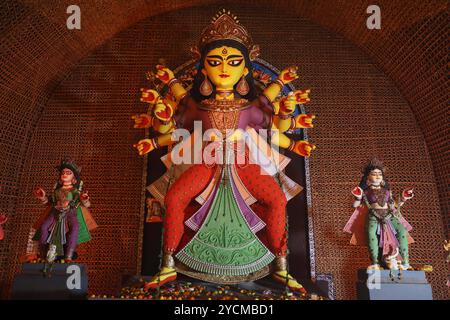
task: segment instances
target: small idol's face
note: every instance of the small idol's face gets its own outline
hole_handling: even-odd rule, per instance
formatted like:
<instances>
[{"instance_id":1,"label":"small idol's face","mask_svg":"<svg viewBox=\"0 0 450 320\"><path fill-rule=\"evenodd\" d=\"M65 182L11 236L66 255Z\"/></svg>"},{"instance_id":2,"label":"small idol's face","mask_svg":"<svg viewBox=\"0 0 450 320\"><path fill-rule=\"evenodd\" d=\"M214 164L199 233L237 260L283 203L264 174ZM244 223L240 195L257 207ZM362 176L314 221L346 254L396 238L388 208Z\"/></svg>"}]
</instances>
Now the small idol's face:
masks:
<instances>
[{"instance_id":1,"label":"small idol's face","mask_svg":"<svg viewBox=\"0 0 450 320\"><path fill-rule=\"evenodd\" d=\"M210 79L217 89L228 90L233 89L234 86L243 75L247 75L248 71L245 65L245 61L244 56L241 51L235 48L226 46L221 46L223 47L216 48L208 52L205 58L203 73Z\"/></svg>"},{"instance_id":2,"label":"small idol's face","mask_svg":"<svg viewBox=\"0 0 450 320\"><path fill-rule=\"evenodd\" d=\"M368 176L368 180L371 185L379 186L383 180L383 176L382 171L378 169L371 170Z\"/></svg>"},{"instance_id":3,"label":"small idol's face","mask_svg":"<svg viewBox=\"0 0 450 320\"><path fill-rule=\"evenodd\" d=\"M73 172L69 169L66 168L61 171L61 175L60 178L64 185L65 184L71 184L74 180L74 176Z\"/></svg>"}]
</instances>

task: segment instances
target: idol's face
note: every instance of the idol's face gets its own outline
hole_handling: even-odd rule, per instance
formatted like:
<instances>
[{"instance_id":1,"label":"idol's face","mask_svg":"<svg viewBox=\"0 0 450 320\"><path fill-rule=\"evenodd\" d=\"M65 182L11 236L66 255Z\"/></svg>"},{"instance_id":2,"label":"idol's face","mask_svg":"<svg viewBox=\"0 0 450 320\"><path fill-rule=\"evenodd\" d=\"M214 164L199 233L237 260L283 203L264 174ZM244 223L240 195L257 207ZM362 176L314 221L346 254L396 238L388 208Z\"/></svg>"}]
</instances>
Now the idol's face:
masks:
<instances>
[{"instance_id":1,"label":"idol's face","mask_svg":"<svg viewBox=\"0 0 450 320\"><path fill-rule=\"evenodd\" d=\"M379 186L383 180L383 176L382 171L378 169L371 170L368 176L368 180L370 184L375 186Z\"/></svg>"},{"instance_id":2,"label":"idol's face","mask_svg":"<svg viewBox=\"0 0 450 320\"><path fill-rule=\"evenodd\" d=\"M72 184L75 179L74 180L74 175L72 171L69 169L66 168L61 171L61 173L60 178L63 184Z\"/></svg>"},{"instance_id":3,"label":"idol's face","mask_svg":"<svg viewBox=\"0 0 450 320\"><path fill-rule=\"evenodd\" d=\"M231 90L241 77L247 75L248 71L245 65L245 59L243 53L239 50L235 48L227 46L221 46L210 51L206 54L203 72L219 90Z\"/></svg>"}]
</instances>

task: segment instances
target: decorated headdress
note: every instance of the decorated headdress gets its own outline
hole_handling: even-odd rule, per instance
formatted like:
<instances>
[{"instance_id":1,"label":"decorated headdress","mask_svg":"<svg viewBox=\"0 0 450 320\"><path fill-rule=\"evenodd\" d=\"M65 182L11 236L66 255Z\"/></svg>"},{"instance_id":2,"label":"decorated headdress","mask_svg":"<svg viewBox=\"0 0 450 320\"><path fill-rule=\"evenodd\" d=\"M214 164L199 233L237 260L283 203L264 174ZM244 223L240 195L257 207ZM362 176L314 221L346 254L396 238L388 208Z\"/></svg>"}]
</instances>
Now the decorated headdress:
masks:
<instances>
[{"instance_id":1,"label":"decorated headdress","mask_svg":"<svg viewBox=\"0 0 450 320\"><path fill-rule=\"evenodd\" d=\"M72 171L76 180L77 180L76 187L79 187L81 182L81 167L78 167L75 162L71 159L70 158L66 158L62 160L58 166L55 166L59 173L60 172L64 169L68 169Z\"/></svg>"},{"instance_id":2,"label":"decorated headdress","mask_svg":"<svg viewBox=\"0 0 450 320\"><path fill-rule=\"evenodd\" d=\"M228 12L224 9L218 12L213 18L210 25L207 26L203 31L198 45L191 48L191 50L194 54L196 58L200 58L202 49L209 43L219 40L233 40L239 42L247 48L251 60L256 59L259 54L259 46L254 44L252 39L245 27L240 24L236 16L231 14L229 10Z\"/></svg>"},{"instance_id":3,"label":"decorated headdress","mask_svg":"<svg viewBox=\"0 0 450 320\"><path fill-rule=\"evenodd\" d=\"M362 177L359 185L363 190L367 188L368 186L366 181L371 171L377 169L381 170L383 176L383 180L382 184L385 188L389 189L390 187L385 175L386 169L386 168L383 164L379 159L375 157L376 158L372 158L362 171L363 175Z\"/></svg>"},{"instance_id":4,"label":"decorated headdress","mask_svg":"<svg viewBox=\"0 0 450 320\"><path fill-rule=\"evenodd\" d=\"M385 168L383 164L379 159L375 157L376 158L372 158L369 162L364 168L362 172L364 175L368 175L372 170L378 169L382 171L383 177L385 173Z\"/></svg>"}]
</instances>

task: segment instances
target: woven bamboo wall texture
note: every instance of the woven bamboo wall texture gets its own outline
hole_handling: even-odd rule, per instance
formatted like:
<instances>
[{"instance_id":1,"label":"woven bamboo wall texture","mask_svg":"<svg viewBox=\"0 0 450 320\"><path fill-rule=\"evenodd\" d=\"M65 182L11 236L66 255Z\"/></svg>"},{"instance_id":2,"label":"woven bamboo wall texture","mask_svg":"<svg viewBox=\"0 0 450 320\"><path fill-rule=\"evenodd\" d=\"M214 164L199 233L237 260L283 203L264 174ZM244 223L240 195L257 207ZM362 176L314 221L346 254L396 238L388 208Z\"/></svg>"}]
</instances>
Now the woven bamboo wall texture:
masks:
<instances>
[{"instance_id":1,"label":"woven bamboo wall texture","mask_svg":"<svg viewBox=\"0 0 450 320\"><path fill-rule=\"evenodd\" d=\"M92 293L112 293L119 287L121 273L135 273L138 243L141 160L136 157L129 145L142 135L131 128L129 115L142 110L137 102L137 90L143 82L143 72L163 56L172 67L187 58L187 50L196 40L202 28L219 7L195 8L145 20L117 36L87 58L78 63L81 58L114 34L146 16L198 3L177 1L159 5L153 11L140 1L104 8L84 3L90 16L98 17L95 24L87 18L82 31L68 32L59 12L65 13L65 5L50 6L26 1L2 5L1 29L4 35L0 45L2 100L0 140L1 147L0 208L11 216L6 228L6 241L0 242L0 269L9 271L0 274L0 286L6 277L8 285L17 269L17 257L25 251L28 229L40 211L29 195L34 185L43 183L49 191L55 177L53 167L60 157L69 153L84 167L84 179L93 199L94 215L101 226L90 243L82 247L82 260L89 265ZM263 58L280 67L295 63L300 66L302 80L297 85L313 88L311 111L318 114L318 125L309 133L320 148L312 159L313 212L315 225L317 272L334 274L339 298L354 298L355 269L367 264L366 249L348 247L348 237L340 232L350 212L348 190L358 181L360 166L373 154L379 155L386 163L395 192L410 184L416 185L417 195L405 208L406 215L415 228L413 235L417 242L412 249L412 263L432 262L437 270L430 276L436 298L446 298L445 279L446 272L441 246L443 240L441 214L448 219L448 155L445 151L447 137L446 108L448 86L445 80L445 54L446 24L441 1L431 5L419 4L420 11L395 6L398 17L384 16L382 30L375 34L344 21L365 22L364 5L339 2L297 2L281 1L276 3L281 13L286 8L343 35L365 51L372 60L366 58L340 36L323 30L306 20L289 16L282 22L278 15L262 8L228 5L248 27L263 50ZM292 46L282 46L279 39L293 40ZM377 69L379 65L392 82ZM175 30L169 20L177 21ZM69 121L70 127L64 128L64 121ZM111 24L114 16L121 16ZM355 255L362 258L351 261ZM430 235L429 229L438 231Z\"/></svg>"},{"instance_id":2,"label":"woven bamboo wall texture","mask_svg":"<svg viewBox=\"0 0 450 320\"><path fill-rule=\"evenodd\" d=\"M333 31L343 35L362 49L393 81L410 106L425 138L426 150L430 155L438 188L439 198L446 236L450 238L450 180L448 140L449 135L448 116L449 84L447 80L448 44L449 35L447 1L376 1L381 9L382 19L382 30L368 31L365 24L366 15L362 14L373 1L333 1L321 0L299 2L290 7L294 13L307 18ZM289 9L290 1L280 1L280 7Z\"/></svg>"},{"instance_id":3,"label":"woven bamboo wall texture","mask_svg":"<svg viewBox=\"0 0 450 320\"><path fill-rule=\"evenodd\" d=\"M449 184L450 174L448 169L449 155L446 139L448 130L446 107L448 101L447 62L448 16L447 1L439 0L431 1L381 0L377 2L382 14L382 30L370 31L366 28L367 7L374 3L369 0L316 0L312 1L284 0L246 0L245 4L254 7L256 11L268 5L268 10L274 14L287 12L306 18L346 37L366 52L395 82L401 93L409 103L423 132L432 161L440 196L440 202L446 225L446 233L449 234L450 216ZM87 18L80 36L71 36L66 41L77 49L82 44L83 54L117 32L149 15L155 15L168 10L216 2L226 7L243 1L156 1L148 2L140 0L112 4L105 2L96 3L93 8L91 0L79 2ZM25 0L23 2L51 21L64 26L65 20L61 14L71 2L62 0L58 4ZM76 61L80 54L74 51L69 61Z\"/></svg>"},{"instance_id":4,"label":"woven bamboo wall texture","mask_svg":"<svg viewBox=\"0 0 450 320\"><path fill-rule=\"evenodd\" d=\"M79 60L120 30L149 15L156 14L188 5L188 3L168 2L163 0L145 4L145 1L125 2L116 5L106 2L78 1L82 8L83 22L82 30L68 31L66 27L66 8L73 3L66 1L4 1L0 2L0 64L1 68L0 79L1 88L0 139L1 160L0 175L0 211L8 214L10 218L5 228L5 241L0 242L0 285L4 298L7 294L9 284L4 281L13 270L9 270L9 263L16 260L20 253L14 247L20 239L14 237L24 237L22 230L18 235L17 228L24 230L29 227L22 226L16 218L18 206L22 205L23 190L30 190L20 182L30 153L30 148L34 147L30 142L48 100L55 88ZM49 155L46 168L51 170L54 165ZM209 3L206 1L194 1L195 4ZM64 151L60 151L53 156L57 158ZM47 171L48 179L52 179L51 172ZM52 187L49 180L47 188Z\"/></svg>"}]
</instances>

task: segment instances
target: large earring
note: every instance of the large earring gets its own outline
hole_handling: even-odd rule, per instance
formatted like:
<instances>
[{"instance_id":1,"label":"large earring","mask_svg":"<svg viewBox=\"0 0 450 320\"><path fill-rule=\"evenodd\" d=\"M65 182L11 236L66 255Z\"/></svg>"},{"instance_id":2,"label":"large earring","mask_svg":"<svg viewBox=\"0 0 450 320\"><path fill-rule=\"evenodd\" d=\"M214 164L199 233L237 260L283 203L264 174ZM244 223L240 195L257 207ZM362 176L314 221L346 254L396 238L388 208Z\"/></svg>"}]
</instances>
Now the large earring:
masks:
<instances>
[{"instance_id":1,"label":"large earring","mask_svg":"<svg viewBox=\"0 0 450 320\"><path fill-rule=\"evenodd\" d=\"M203 81L200 86L200 93L204 96L208 96L212 94L213 90L212 85L208 79L208 78L205 74L205 78Z\"/></svg>"},{"instance_id":2,"label":"large earring","mask_svg":"<svg viewBox=\"0 0 450 320\"><path fill-rule=\"evenodd\" d=\"M248 94L250 89L247 81L246 80L245 76L242 76L240 81L238 83L236 89L238 93L242 96L244 96Z\"/></svg>"}]
</instances>

